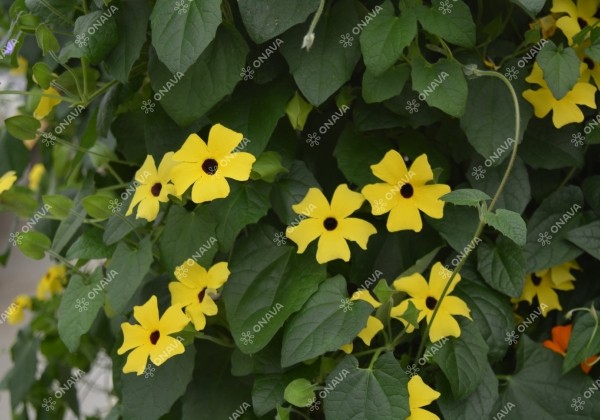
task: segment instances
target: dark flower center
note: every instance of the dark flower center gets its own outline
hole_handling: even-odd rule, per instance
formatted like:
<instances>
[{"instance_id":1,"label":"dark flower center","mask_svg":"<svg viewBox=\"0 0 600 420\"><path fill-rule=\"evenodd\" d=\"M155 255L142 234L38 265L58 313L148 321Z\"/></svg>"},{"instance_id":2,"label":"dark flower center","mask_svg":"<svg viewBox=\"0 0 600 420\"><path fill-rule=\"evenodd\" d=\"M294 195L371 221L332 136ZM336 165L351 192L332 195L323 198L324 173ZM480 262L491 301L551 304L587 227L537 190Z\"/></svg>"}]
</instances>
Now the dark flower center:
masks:
<instances>
[{"instance_id":1,"label":"dark flower center","mask_svg":"<svg viewBox=\"0 0 600 420\"><path fill-rule=\"evenodd\" d=\"M200 303L202 303L205 296L206 290L207 289L204 289L198 293L198 299Z\"/></svg>"},{"instance_id":2,"label":"dark flower center","mask_svg":"<svg viewBox=\"0 0 600 420\"><path fill-rule=\"evenodd\" d=\"M203 162L202 167L203 171L207 174L211 176L215 174L218 168L218 163L216 160L212 159L207 159Z\"/></svg>"},{"instance_id":3,"label":"dark flower center","mask_svg":"<svg viewBox=\"0 0 600 420\"><path fill-rule=\"evenodd\" d=\"M590 70L593 70L595 66L595 65L594 61L587 57L583 59L583 61L587 66Z\"/></svg>"},{"instance_id":4,"label":"dark flower center","mask_svg":"<svg viewBox=\"0 0 600 420\"><path fill-rule=\"evenodd\" d=\"M324 223L323 223L326 230L331 231L335 229L338 225L338 223L336 219L331 217L329 217L325 219Z\"/></svg>"},{"instance_id":5,"label":"dark flower center","mask_svg":"<svg viewBox=\"0 0 600 420\"><path fill-rule=\"evenodd\" d=\"M151 192L154 197L158 197L160 195L162 188L162 184L160 183L156 183L152 186L151 191Z\"/></svg>"},{"instance_id":6,"label":"dark flower center","mask_svg":"<svg viewBox=\"0 0 600 420\"><path fill-rule=\"evenodd\" d=\"M433 310L435 307L437 303L437 299L434 299L436 298L429 296L431 297L427 297L426 302L426 306L429 310Z\"/></svg>"},{"instance_id":7,"label":"dark flower center","mask_svg":"<svg viewBox=\"0 0 600 420\"><path fill-rule=\"evenodd\" d=\"M151 343L154 345L156 344L160 337L160 333L159 331L155 331L151 333L150 338Z\"/></svg>"},{"instance_id":8,"label":"dark flower center","mask_svg":"<svg viewBox=\"0 0 600 420\"><path fill-rule=\"evenodd\" d=\"M531 275L532 282L534 285L535 286L539 286L539 283L540 285L542 279L536 275L534 274Z\"/></svg>"},{"instance_id":9,"label":"dark flower center","mask_svg":"<svg viewBox=\"0 0 600 420\"><path fill-rule=\"evenodd\" d=\"M588 24L584 19L580 18L578 18L577 21L581 29L583 29L588 26Z\"/></svg>"},{"instance_id":10,"label":"dark flower center","mask_svg":"<svg viewBox=\"0 0 600 420\"><path fill-rule=\"evenodd\" d=\"M414 193L414 190L411 184L407 183L401 187L400 192L402 196L403 197L407 199L412 197Z\"/></svg>"}]
</instances>

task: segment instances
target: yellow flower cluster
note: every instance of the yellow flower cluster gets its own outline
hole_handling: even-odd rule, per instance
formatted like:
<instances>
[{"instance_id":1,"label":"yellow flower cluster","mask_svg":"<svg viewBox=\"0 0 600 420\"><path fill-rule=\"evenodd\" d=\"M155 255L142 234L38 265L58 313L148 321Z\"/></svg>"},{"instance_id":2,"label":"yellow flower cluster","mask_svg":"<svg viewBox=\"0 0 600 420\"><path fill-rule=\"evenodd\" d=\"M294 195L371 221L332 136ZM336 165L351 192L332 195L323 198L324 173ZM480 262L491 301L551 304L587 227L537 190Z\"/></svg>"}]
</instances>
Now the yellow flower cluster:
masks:
<instances>
[{"instance_id":1,"label":"yellow flower cluster","mask_svg":"<svg viewBox=\"0 0 600 420\"><path fill-rule=\"evenodd\" d=\"M227 197L231 193L227 178L239 181L248 181L252 167L256 159L252 154L235 150L243 139L243 135L218 124L211 128L207 143L196 134L191 134L177 152L169 152L164 155L157 169L153 156L148 155L142 167L136 172L135 179L138 185L126 215L130 215L137 205L136 218L143 218L149 221L155 220L159 212L160 204L168 201L170 195L180 198L191 186L191 200L197 204Z\"/></svg>"},{"instance_id":2,"label":"yellow flower cluster","mask_svg":"<svg viewBox=\"0 0 600 420\"><path fill-rule=\"evenodd\" d=\"M319 238L316 257L318 262L322 264L337 259L341 259L347 262L350 258L350 250L346 241L354 241L363 249L367 249L367 243L370 236L376 233L375 227L366 221L349 216L360 208L365 200L369 201L373 215L382 215L388 213L387 228L390 232L405 230L421 231L423 226L420 211L437 220L443 217L444 202L439 198L450 192L450 186L432 183L434 177L426 155L419 156L408 170L402 156L396 150L390 150L379 163L371 166L373 174L383 182L365 186L360 193L351 191L346 184L339 185L335 191L330 204L319 189L312 187L302 201L291 208L300 215L306 208L310 210L304 219L296 226L291 226L286 229L286 235L298 245L298 253L303 253L311 242Z\"/></svg>"}]
</instances>

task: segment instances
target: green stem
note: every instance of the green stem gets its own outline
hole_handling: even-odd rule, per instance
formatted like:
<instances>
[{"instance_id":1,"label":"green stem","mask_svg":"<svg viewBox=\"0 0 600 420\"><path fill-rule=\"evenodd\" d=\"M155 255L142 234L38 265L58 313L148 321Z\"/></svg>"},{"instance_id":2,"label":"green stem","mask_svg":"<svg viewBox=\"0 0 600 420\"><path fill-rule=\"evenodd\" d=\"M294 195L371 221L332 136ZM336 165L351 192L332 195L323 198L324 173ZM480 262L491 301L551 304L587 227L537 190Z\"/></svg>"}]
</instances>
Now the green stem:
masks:
<instances>
[{"instance_id":1,"label":"green stem","mask_svg":"<svg viewBox=\"0 0 600 420\"><path fill-rule=\"evenodd\" d=\"M509 80L503 74L493 71L488 71L475 69L471 71L475 77L486 76L496 77L503 81L509 90L513 99L515 110L515 140L513 148L506 171L494 196L489 206L487 211L492 212L507 182L516 159L519 142L520 130L520 109L517 95ZM473 248L466 249L464 257L454 269L443 290L439 298L433 311L431 319L428 322L422 337L417 354L417 359L421 358L429 335L430 328L434 321L443 300L446 296L451 285L454 279L458 274L472 252ZM481 219L471 242L472 244L481 234L485 226L485 222Z\"/></svg>"},{"instance_id":2,"label":"green stem","mask_svg":"<svg viewBox=\"0 0 600 420\"><path fill-rule=\"evenodd\" d=\"M80 270L59 254L54 251L49 249L50 250L46 250L47 254L51 256L78 274L83 278L84 284L88 285L89 284L89 280L86 274L80 271Z\"/></svg>"},{"instance_id":3,"label":"green stem","mask_svg":"<svg viewBox=\"0 0 600 420\"><path fill-rule=\"evenodd\" d=\"M325 0L320 0L320 2L317 10L313 18L309 27L308 31L305 36L304 39L305 40L308 38L313 37L314 39L314 31L323 12L325 4ZM306 46L307 50L308 51L312 45L312 40L309 45Z\"/></svg>"},{"instance_id":4,"label":"green stem","mask_svg":"<svg viewBox=\"0 0 600 420\"><path fill-rule=\"evenodd\" d=\"M64 146L69 147L77 151L84 153L88 153L99 157L107 160L107 161L126 165L131 166L138 166L137 164L130 162L117 159L112 159L109 157L93 151L81 147L70 143L60 138L55 136L54 140L59 144ZM37 133L40 134L42 133Z\"/></svg>"},{"instance_id":5,"label":"green stem","mask_svg":"<svg viewBox=\"0 0 600 420\"><path fill-rule=\"evenodd\" d=\"M6 91L0 90L0 95L5 95L16 94L21 95L41 97L45 97L55 99L59 99L63 101L75 104L79 102L79 101L62 96L40 93L24 91Z\"/></svg>"},{"instance_id":6,"label":"green stem","mask_svg":"<svg viewBox=\"0 0 600 420\"><path fill-rule=\"evenodd\" d=\"M378 348L372 358L368 368L369 370L373 370L372 369L379 356L383 350L383 348Z\"/></svg>"}]
</instances>

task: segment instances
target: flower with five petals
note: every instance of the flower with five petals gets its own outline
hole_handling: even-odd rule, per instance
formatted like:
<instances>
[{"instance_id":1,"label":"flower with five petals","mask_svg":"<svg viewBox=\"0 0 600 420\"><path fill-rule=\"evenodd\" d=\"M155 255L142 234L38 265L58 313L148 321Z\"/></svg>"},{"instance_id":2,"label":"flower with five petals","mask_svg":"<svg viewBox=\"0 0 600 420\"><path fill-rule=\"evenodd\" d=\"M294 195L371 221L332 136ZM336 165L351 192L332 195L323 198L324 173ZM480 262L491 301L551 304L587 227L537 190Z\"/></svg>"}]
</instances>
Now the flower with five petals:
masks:
<instances>
[{"instance_id":1,"label":"flower with five petals","mask_svg":"<svg viewBox=\"0 0 600 420\"><path fill-rule=\"evenodd\" d=\"M291 207L299 215L305 208L313 208L312 212L295 227L287 227L286 236L298 245L298 253L303 253L311 242L319 238L316 257L318 262L322 264L337 259L341 259L347 262L350 260L350 251L347 240L356 242L363 250L367 248L367 243L370 236L376 233L375 226L361 219L348 217L354 212L359 209L364 201L364 197L359 193L351 191L346 184L341 184L336 188L330 204L320 190L316 188L310 188L304 199L299 203Z\"/></svg>"},{"instance_id":2,"label":"flower with five petals","mask_svg":"<svg viewBox=\"0 0 600 420\"><path fill-rule=\"evenodd\" d=\"M429 184L433 179L433 174L426 155L419 156L408 170L401 154L394 150L390 150L379 163L370 166L374 175L385 182L367 185L362 189L362 193L370 203L372 208L372 214L381 215L390 212L387 221L387 229L391 232L403 230L412 230L419 233L422 228L422 222L420 211L435 219L439 219L443 217L444 202L439 198L450 192L450 186L442 184Z\"/></svg>"},{"instance_id":3,"label":"flower with five petals","mask_svg":"<svg viewBox=\"0 0 600 420\"><path fill-rule=\"evenodd\" d=\"M121 327L124 335L123 345L116 352L121 355L128 351L134 349L128 355L126 363L123 368L124 373L136 372L138 376L142 375L147 365L148 356L154 365L159 366L173 356L184 353L185 348L181 342L169 335L182 331L189 322L188 317L183 313L180 305L170 306L160 318L156 296L152 296L144 305L134 307L133 315L139 324L122 323Z\"/></svg>"},{"instance_id":4,"label":"flower with five petals","mask_svg":"<svg viewBox=\"0 0 600 420\"><path fill-rule=\"evenodd\" d=\"M243 139L243 135L227 128L217 123L211 128L207 144L196 134L191 134L180 149L174 154L174 160L179 162L172 171L172 177L177 194L181 195L192 185L192 202L201 203L227 197L231 191L226 178L230 178L239 181L247 181L250 176L252 166L256 159L252 154L235 150Z\"/></svg>"}]
</instances>

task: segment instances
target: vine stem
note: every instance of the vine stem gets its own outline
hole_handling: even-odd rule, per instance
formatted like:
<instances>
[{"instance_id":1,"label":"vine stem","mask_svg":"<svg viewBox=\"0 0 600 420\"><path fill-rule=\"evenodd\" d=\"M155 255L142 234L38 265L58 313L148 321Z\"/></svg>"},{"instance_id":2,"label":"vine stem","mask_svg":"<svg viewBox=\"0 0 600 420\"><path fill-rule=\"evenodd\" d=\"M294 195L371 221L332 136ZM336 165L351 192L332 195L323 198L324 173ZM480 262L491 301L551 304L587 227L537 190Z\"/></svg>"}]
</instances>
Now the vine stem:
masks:
<instances>
[{"instance_id":1,"label":"vine stem","mask_svg":"<svg viewBox=\"0 0 600 420\"><path fill-rule=\"evenodd\" d=\"M520 108L517 95L509 80L502 74L494 71L490 71L474 69L467 70L477 77L486 76L497 77L507 86L511 94L514 103L515 111L515 140L514 144L507 168L498 188L487 210L488 212L492 212L502 192L505 187L515 162L519 143L520 131ZM446 283L433 311L432 316L426 327L421 340L417 354L417 359L421 358L428 338L430 329L435 319L443 300L448 293L451 284L466 262L472 252L472 248L468 248L464 257L454 269L450 277ZM485 223L480 216L480 221L472 239L471 243L479 238L484 229Z\"/></svg>"},{"instance_id":2,"label":"vine stem","mask_svg":"<svg viewBox=\"0 0 600 420\"><path fill-rule=\"evenodd\" d=\"M325 4L325 0L320 0L318 8L312 20L308 31L304 37L303 40L302 48L306 47L307 51L309 51L313 43L314 39L314 31L316 27L324 9Z\"/></svg>"}]
</instances>

